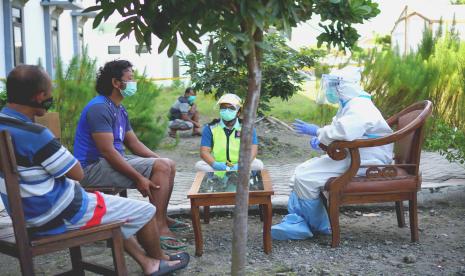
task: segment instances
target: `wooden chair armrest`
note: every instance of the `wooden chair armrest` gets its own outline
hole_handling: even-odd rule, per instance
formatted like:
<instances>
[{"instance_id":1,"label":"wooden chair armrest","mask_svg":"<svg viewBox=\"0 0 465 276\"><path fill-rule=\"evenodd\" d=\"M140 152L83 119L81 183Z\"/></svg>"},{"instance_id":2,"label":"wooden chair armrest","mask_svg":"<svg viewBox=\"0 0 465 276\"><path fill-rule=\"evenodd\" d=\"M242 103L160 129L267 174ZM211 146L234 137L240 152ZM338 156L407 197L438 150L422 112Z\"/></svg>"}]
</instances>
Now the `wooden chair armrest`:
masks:
<instances>
[{"instance_id":1,"label":"wooden chair armrest","mask_svg":"<svg viewBox=\"0 0 465 276\"><path fill-rule=\"evenodd\" d=\"M351 148L348 150L351 158L351 162L349 167L341 176L337 177L332 181L328 181L325 185L325 190L337 193L341 193L344 187L357 173L360 167L360 154L358 148ZM337 155L340 153L332 153ZM345 150L344 152L345 156L346 154ZM335 160L341 160L340 158Z\"/></svg>"},{"instance_id":2,"label":"wooden chair armrest","mask_svg":"<svg viewBox=\"0 0 465 276\"><path fill-rule=\"evenodd\" d=\"M123 221L119 221L115 222L103 224L82 230L75 230L67 232L63 234L56 235L38 238L31 241L31 245L36 246L49 243L56 242L61 240L73 238L103 231L112 230L112 229L121 227L125 222Z\"/></svg>"}]
</instances>

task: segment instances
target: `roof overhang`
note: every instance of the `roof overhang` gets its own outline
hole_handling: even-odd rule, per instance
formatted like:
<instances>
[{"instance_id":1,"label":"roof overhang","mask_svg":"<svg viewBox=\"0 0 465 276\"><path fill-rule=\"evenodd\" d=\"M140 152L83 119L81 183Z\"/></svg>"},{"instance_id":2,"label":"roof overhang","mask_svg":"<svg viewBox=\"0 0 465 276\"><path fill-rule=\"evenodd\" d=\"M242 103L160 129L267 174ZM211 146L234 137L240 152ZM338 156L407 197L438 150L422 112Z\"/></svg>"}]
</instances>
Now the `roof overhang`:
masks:
<instances>
[{"instance_id":1,"label":"roof overhang","mask_svg":"<svg viewBox=\"0 0 465 276\"><path fill-rule=\"evenodd\" d=\"M83 9L81 3L77 3L77 1L58 0L46 1L42 0L41 3L42 6L51 6L63 9L64 10L79 10Z\"/></svg>"},{"instance_id":2,"label":"roof overhang","mask_svg":"<svg viewBox=\"0 0 465 276\"><path fill-rule=\"evenodd\" d=\"M97 14L96 12L82 12L82 10L74 10L71 12L71 16L81 17L90 18L95 18Z\"/></svg>"}]
</instances>

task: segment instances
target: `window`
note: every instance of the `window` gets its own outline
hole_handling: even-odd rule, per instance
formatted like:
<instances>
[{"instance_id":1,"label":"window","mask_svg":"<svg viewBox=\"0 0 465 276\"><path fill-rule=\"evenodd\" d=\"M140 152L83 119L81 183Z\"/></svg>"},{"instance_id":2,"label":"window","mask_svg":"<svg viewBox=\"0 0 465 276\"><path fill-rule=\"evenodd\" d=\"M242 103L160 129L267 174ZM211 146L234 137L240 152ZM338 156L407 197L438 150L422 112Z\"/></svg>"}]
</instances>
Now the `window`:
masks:
<instances>
[{"instance_id":1,"label":"window","mask_svg":"<svg viewBox=\"0 0 465 276\"><path fill-rule=\"evenodd\" d=\"M108 46L108 54L120 54L120 46Z\"/></svg>"},{"instance_id":2,"label":"window","mask_svg":"<svg viewBox=\"0 0 465 276\"><path fill-rule=\"evenodd\" d=\"M56 65L57 60L58 62L59 54L59 30L58 19L56 18L52 18L51 23L51 30L52 50L52 59L53 69L55 69Z\"/></svg>"},{"instance_id":3,"label":"window","mask_svg":"<svg viewBox=\"0 0 465 276\"><path fill-rule=\"evenodd\" d=\"M137 54L148 53L148 49L146 45L135 45L135 51Z\"/></svg>"},{"instance_id":4,"label":"window","mask_svg":"<svg viewBox=\"0 0 465 276\"><path fill-rule=\"evenodd\" d=\"M13 39L13 46L14 62L14 66L17 66L19 64L24 63L23 46L23 38L22 31L23 33L22 22L23 18L22 17L22 11L21 9L16 7L12 7L12 17Z\"/></svg>"}]
</instances>

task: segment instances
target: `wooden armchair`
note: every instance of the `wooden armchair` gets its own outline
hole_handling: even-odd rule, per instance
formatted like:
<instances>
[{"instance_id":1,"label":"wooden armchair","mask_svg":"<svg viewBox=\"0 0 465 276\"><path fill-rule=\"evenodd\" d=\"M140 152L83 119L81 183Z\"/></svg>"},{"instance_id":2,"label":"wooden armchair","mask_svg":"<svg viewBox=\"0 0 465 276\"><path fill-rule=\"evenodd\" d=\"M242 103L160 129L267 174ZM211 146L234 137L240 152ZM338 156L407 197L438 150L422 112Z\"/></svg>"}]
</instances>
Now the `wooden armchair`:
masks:
<instances>
[{"instance_id":1,"label":"wooden armchair","mask_svg":"<svg viewBox=\"0 0 465 276\"><path fill-rule=\"evenodd\" d=\"M118 222L105 224L82 230L71 231L63 234L34 239L30 238L26 227L19 187L19 179L14 151L12 145L11 137L7 131L0 131L0 171L3 175L7 193L12 222L12 227L0 229L0 252L19 259L21 270L23 275L34 275L33 261L33 257L62 250L69 248L72 265L72 270L63 274L72 275L84 275L84 269L97 273L107 275L127 275L123 251L123 242L120 227L124 222ZM98 265L88 262L83 261L80 248L81 245L90 243L101 240L107 240L111 243L113 256L114 270L105 266Z\"/></svg>"},{"instance_id":2,"label":"wooden armchair","mask_svg":"<svg viewBox=\"0 0 465 276\"><path fill-rule=\"evenodd\" d=\"M419 171L420 156L423 139L423 128L426 120L432 112L432 103L426 100L412 105L387 120L388 124L396 131L390 135L373 139L362 139L351 141L335 141L327 147L321 146L333 160L342 160L350 153L351 163L349 168L343 175L328 180L322 192L322 197L325 201L332 229L332 247L337 247L340 242L339 207L343 205L364 203L385 202L396 201L396 213L399 227L403 227L405 222L402 207L402 200L409 200L409 212L411 236L412 242L418 241L417 194L421 186L421 175ZM394 143L395 147L394 165L372 165L360 166L360 159L359 148L380 146ZM356 176L360 168L366 168L366 176Z\"/></svg>"}]
</instances>

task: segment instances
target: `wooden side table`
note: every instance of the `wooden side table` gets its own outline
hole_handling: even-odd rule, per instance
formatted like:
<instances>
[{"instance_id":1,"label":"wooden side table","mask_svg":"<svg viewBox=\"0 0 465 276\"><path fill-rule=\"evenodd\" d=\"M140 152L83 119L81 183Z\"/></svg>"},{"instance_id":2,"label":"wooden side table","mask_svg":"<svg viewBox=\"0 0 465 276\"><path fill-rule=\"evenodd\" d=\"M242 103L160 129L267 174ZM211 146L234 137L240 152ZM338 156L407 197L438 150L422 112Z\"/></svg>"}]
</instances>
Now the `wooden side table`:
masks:
<instances>
[{"instance_id":1,"label":"wooden side table","mask_svg":"<svg viewBox=\"0 0 465 276\"><path fill-rule=\"evenodd\" d=\"M192 186L187 196L191 202L191 216L195 239L195 256L202 256L203 252L203 240L201 231L200 216L200 212L199 207L204 206L205 218L205 223L208 223L209 219L208 213L210 206L235 205L235 200L236 192L231 192L201 191L201 185L205 185L207 173L203 172L197 172ZM274 193L268 171L266 170L259 171L263 185L263 189L249 191L249 205L254 205L258 204L263 212L263 244L264 252L267 254L271 253L272 245L271 233L272 213L272 208L271 197Z\"/></svg>"}]
</instances>

